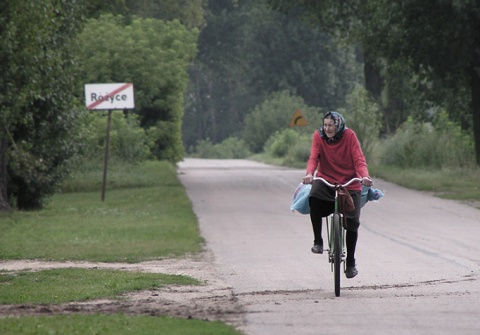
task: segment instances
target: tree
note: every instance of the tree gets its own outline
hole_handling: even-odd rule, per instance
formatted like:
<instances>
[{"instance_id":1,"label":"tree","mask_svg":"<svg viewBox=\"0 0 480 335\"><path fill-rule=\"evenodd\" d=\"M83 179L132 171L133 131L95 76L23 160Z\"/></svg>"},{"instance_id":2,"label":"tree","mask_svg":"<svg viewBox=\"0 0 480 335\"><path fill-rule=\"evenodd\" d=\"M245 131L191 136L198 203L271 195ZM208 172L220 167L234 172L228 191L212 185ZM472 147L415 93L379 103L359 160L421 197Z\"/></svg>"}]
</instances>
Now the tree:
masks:
<instances>
[{"instance_id":1,"label":"tree","mask_svg":"<svg viewBox=\"0 0 480 335\"><path fill-rule=\"evenodd\" d=\"M396 33L386 46L387 56L392 59L401 59L415 69L419 75L432 81L434 88L442 92L448 90L455 94L465 97L464 91L467 90L471 104L467 115L463 114L458 110L458 106L452 111L460 120L464 126L470 123L473 131L475 142L476 161L480 166L480 18L480 2L472 0L463 1L443 0L421 2L410 0L397 0L391 2L389 14L390 21ZM449 94L445 96L437 96L438 102L446 104L446 98L453 96ZM471 122L464 119L471 115Z\"/></svg>"},{"instance_id":2,"label":"tree","mask_svg":"<svg viewBox=\"0 0 480 335\"><path fill-rule=\"evenodd\" d=\"M74 106L74 84L75 68L74 57L69 51L71 40L75 35L80 23L81 9L77 2L69 2L57 0L25 2L2 1L0 23L0 72L2 76L0 85L0 209L5 210L10 208L10 200L20 209L32 209L41 207L45 199L54 192L55 188L68 171L68 161L76 152L75 129L75 119L80 115Z\"/></svg>"},{"instance_id":3,"label":"tree","mask_svg":"<svg viewBox=\"0 0 480 335\"><path fill-rule=\"evenodd\" d=\"M359 45L362 56L364 79L364 85L376 101L380 102L385 86L384 73L386 68L375 47L378 41L373 31L383 28L383 15L384 7L382 4L383 0L359 0L345 1L329 0L317 1L301 0L297 1L287 0L268 0L268 3L274 8L283 12L299 12L303 19L312 25L321 27L333 37L339 41L352 45ZM383 109L386 130L390 128L389 121L391 108L387 107Z\"/></svg>"},{"instance_id":4,"label":"tree","mask_svg":"<svg viewBox=\"0 0 480 335\"><path fill-rule=\"evenodd\" d=\"M358 82L362 81L361 64L356 56L355 47L345 46L333 48L333 39L321 29L308 27L295 12L288 15L274 11L266 5L266 1L225 1L208 1L206 25L199 36L199 53L190 71L190 82L184 126L184 141L187 146L193 146L198 139L209 139L214 143L218 143L231 136L241 136L244 126L244 118L271 93L286 90L303 98L308 105L333 109L344 106L344 97Z\"/></svg>"},{"instance_id":5,"label":"tree","mask_svg":"<svg viewBox=\"0 0 480 335\"><path fill-rule=\"evenodd\" d=\"M200 28L204 25L204 8L206 0L191 0L187 1L169 0L83 0L85 9L84 11L87 18L93 18L97 19L101 16L106 14L121 15L130 20L134 17L151 18L167 21L179 20L187 29Z\"/></svg>"},{"instance_id":6,"label":"tree","mask_svg":"<svg viewBox=\"0 0 480 335\"><path fill-rule=\"evenodd\" d=\"M119 14L124 13L127 9L126 0L83 0L84 6L84 15L88 18L97 18L104 14L110 13Z\"/></svg>"},{"instance_id":7,"label":"tree","mask_svg":"<svg viewBox=\"0 0 480 335\"><path fill-rule=\"evenodd\" d=\"M130 82L134 83L135 101L135 110L140 116L141 125L151 134L157 134L156 148L153 154L158 158L176 162L183 157L183 147L181 139L181 124L183 113L183 100L188 78L186 69L196 54L197 29L189 30L176 20L170 22L154 19L145 19L135 18L126 24L124 16L104 15L97 19L89 20L77 40L77 52L81 62L83 83L101 83Z\"/></svg>"},{"instance_id":8,"label":"tree","mask_svg":"<svg viewBox=\"0 0 480 335\"><path fill-rule=\"evenodd\" d=\"M351 37L353 41L360 42L364 50L366 88L376 97L383 92L385 83L381 63L382 59L387 62L387 70L391 69L391 65L407 68L414 72L420 82L427 82L430 87L422 86L422 97L428 99L431 104L450 106L450 114L460 120L465 128L473 130L476 146L476 160L480 166L480 2L473 0L460 1L450 0L433 0L427 1L401 0L387 1L383 0L321 1L268 0L274 7L286 11L298 8L303 8L305 15L316 20L322 26L340 30L344 36ZM471 102L467 113L459 111L458 105L464 107L463 100L468 98ZM454 98L456 105L452 110L451 97L462 97ZM396 110L386 108L383 113Z\"/></svg>"},{"instance_id":9,"label":"tree","mask_svg":"<svg viewBox=\"0 0 480 335\"><path fill-rule=\"evenodd\" d=\"M187 29L200 28L204 25L204 0L191 0L187 1L169 0L125 0L126 4L126 9L125 14L138 16L144 18L153 18L166 21L179 20Z\"/></svg>"}]
</instances>

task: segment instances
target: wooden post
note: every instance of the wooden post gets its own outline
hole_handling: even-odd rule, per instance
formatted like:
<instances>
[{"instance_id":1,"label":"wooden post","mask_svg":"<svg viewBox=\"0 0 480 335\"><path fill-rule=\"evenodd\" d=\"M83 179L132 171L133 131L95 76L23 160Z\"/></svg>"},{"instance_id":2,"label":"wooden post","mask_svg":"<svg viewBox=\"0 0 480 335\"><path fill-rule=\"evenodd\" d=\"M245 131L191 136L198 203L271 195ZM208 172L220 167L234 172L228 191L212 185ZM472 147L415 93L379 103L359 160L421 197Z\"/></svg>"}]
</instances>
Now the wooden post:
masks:
<instances>
[{"instance_id":1,"label":"wooden post","mask_svg":"<svg viewBox=\"0 0 480 335\"><path fill-rule=\"evenodd\" d=\"M104 167L103 176L102 191L101 200L103 201L105 200L106 184L107 170L109 151L109 141L110 133L111 115L112 111L108 110L107 122L106 131L105 153L104 158Z\"/></svg>"}]
</instances>

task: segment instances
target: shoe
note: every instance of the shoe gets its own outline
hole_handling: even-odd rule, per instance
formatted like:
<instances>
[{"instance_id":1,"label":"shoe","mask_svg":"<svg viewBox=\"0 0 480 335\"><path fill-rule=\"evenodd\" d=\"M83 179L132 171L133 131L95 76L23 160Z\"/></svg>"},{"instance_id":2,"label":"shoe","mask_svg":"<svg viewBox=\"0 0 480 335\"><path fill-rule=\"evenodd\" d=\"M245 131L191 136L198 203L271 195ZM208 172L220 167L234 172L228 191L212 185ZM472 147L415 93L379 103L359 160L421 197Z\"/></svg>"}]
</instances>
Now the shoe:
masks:
<instances>
[{"instance_id":1,"label":"shoe","mask_svg":"<svg viewBox=\"0 0 480 335\"><path fill-rule=\"evenodd\" d=\"M312 253L321 254L323 254L323 244L314 244L314 245L311 249Z\"/></svg>"},{"instance_id":2,"label":"shoe","mask_svg":"<svg viewBox=\"0 0 480 335\"><path fill-rule=\"evenodd\" d=\"M355 265L353 266L347 266L346 269L345 273L347 278L353 278L358 274L358 270L357 270Z\"/></svg>"}]
</instances>

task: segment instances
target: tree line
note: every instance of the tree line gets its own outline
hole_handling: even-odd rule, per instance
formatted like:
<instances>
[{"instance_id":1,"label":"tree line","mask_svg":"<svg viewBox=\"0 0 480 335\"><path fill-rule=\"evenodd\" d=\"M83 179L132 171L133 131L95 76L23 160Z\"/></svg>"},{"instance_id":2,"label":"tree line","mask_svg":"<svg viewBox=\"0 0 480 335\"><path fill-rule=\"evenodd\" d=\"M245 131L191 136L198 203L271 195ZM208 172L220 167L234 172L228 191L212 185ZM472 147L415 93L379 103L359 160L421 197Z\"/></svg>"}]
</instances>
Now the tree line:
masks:
<instances>
[{"instance_id":1,"label":"tree line","mask_svg":"<svg viewBox=\"0 0 480 335\"><path fill-rule=\"evenodd\" d=\"M365 86L380 105L383 115L385 131L392 132L400 125L396 119L401 115L410 115L409 111L415 110L413 115L419 120L428 118L429 107L444 107L452 119L459 122L463 129L474 133L476 160L480 165L480 3L474 0L456 1L431 0L427 1L402 0L386 1L381 0L323 1L312 1L268 0L272 6L284 12L300 10L306 20L334 33L338 32L342 38L358 44L362 50L364 62ZM406 118L400 118L400 123Z\"/></svg>"},{"instance_id":2,"label":"tree line","mask_svg":"<svg viewBox=\"0 0 480 335\"><path fill-rule=\"evenodd\" d=\"M177 161L205 140L215 144L227 141L232 145L241 141L253 152L260 152L270 136L300 107L311 121L311 130L316 127L322 112L334 109L352 109L347 96L364 86L370 95L361 101L372 101L381 113L381 122L375 136L387 137L411 119L422 122L438 119L439 111L445 110L450 120L461 127L462 131L474 134L476 161L480 165L480 4L476 1L431 0L419 2L412 0L351 0L347 1L269 0L84 0L80 1L42 0L31 2L16 2L1 0L0 5L0 183L0 209L18 208L27 209L40 208L81 157L98 155L102 148L101 130L104 120L99 112L87 112L83 103L83 85L89 83L134 82L136 109L113 119L118 126L128 132L129 141L116 137L113 144L130 160L150 158ZM356 123L361 125L360 111L350 110ZM137 149L127 149L129 143Z\"/></svg>"}]
</instances>

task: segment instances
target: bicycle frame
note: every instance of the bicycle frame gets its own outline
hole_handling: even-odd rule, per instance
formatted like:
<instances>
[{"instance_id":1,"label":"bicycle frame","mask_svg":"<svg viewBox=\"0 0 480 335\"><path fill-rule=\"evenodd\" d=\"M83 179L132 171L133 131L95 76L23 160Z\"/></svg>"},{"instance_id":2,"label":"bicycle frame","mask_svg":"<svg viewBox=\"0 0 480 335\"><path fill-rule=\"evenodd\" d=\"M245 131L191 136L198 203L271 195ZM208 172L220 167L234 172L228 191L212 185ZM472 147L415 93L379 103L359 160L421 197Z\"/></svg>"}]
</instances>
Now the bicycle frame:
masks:
<instances>
[{"instance_id":1,"label":"bicycle frame","mask_svg":"<svg viewBox=\"0 0 480 335\"><path fill-rule=\"evenodd\" d=\"M343 264L343 271L346 272L346 267L345 258L346 254L345 249L345 231L343 223L344 217L339 211L338 196L338 189L341 187L346 187L356 181L362 182L362 178L354 178L345 184L332 184L320 177L318 177L313 180L320 180L330 187L334 189L335 193L334 198L334 212L328 217L326 217L326 222L328 241L328 256L332 272L334 272L335 292L336 297L340 296L340 270L342 262Z\"/></svg>"},{"instance_id":2,"label":"bicycle frame","mask_svg":"<svg viewBox=\"0 0 480 335\"><path fill-rule=\"evenodd\" d=\"M334 223L333 216L337 214L339 218L339 222L341 229L340 229L341 255L341 261L344 265L344 272L345 270L345 263L344 261L346 253L345 252L345 230L343 224L343 218L344 220L343 214L340 213L338 209L338 202L336 198L335 203L335 210L332 214L327 217L325 217L326 221L327 234L328 238L328 243L329 249L328 248L329 259L330 264L331 262L331 267L332 273L334 270L334 231L335 231L334 227Z\"/></svg>"},{"instance_id":3,"label":"bicycle frame","mask_svg":"<svg viewBox=\"0 0 480 335\"><path fill-rule=\"evenodd\" d=\"M331 267L332 273L334 270L334 232L335 230L333 226L333 216L338 214L339 218L339 223L343 228L343 215L339 212L338 197L338 192L334 184L333 186L335 190L334 203L334 212L327 217L325 217L326 221L326 227L327 231L328 243L329 249L328 247L329 262L331 263ZM345 250L345 244L344 229L340 229L341 253L341 260L344 264Z\"/></svg>"}]
</instances>

